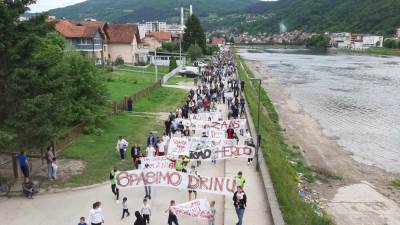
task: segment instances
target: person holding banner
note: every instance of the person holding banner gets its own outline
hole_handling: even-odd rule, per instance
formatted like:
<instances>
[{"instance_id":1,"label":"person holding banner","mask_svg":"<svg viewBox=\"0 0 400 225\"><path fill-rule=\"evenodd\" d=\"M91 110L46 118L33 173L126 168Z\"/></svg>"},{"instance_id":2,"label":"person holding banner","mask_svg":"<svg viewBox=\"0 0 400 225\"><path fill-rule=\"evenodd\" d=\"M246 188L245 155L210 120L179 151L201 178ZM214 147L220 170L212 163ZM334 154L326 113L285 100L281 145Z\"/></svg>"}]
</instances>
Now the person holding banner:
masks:
<instances>
[{"instance_id":1,"label":"person holding banner","mask_svg":"<svg viewBox=\"0 0 400 225\"><path fill-rule=\"evenodd\" d=\"M234 194L233 198L235 210L238 218L238 223L237 221L236 225L242 225L245 208L247 207L247 197L242 187L241 186L237 186L237 190Z\"/></svg>"},{"instance_id":2,"label":"person holding banner","mask_svg":"<svg viewBox=\"0 0 400 225\"><path fill-rule=\"evenodd\" d=\"M200 175L196 169L195 165L192 165L190 170L188 174L191 176L199 177L200 179ZM193 192L194 194L194 199L197 199L197 192L194 188L193 190L192 187L188 187L189 191L188 189L189 197L189 201L193 200L191 198Z\"/></svg>"},{"instance_id":3,"label":"person holding banner","mask_svg":"<svg viewBox=\"0 0 400 225\"><path fill-rule=\"evenodd\" d=\"M170 205L169 208L165 211L168 212L168 225L172 225L174 223L175 225L179 225L178 222L178 221L174 208L173 210L173 206L175 206L175 201L173 200L170 201Z\"/></svg>"}]
</instances>

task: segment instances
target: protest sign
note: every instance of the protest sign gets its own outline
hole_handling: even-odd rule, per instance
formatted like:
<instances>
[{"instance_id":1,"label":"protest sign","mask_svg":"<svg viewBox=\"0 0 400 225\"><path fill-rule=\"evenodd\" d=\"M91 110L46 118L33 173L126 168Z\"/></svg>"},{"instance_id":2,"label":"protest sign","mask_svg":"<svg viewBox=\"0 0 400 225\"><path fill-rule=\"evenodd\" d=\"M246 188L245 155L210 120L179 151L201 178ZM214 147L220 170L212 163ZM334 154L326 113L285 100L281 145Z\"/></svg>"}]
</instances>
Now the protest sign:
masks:
<instances>
[{"instance_id":1,"label":"protest sign","mask_svg":"<svg viewBox=\"0 0 400 225\"><path fill-rule=\"evenodd\" d=\"M189 141L187 138L183 138L173 137L172 139L171 137L168 147L168 154L177 156L184 155L188 156L189 154Z\"/></svg>"},{"instance_id":2,"label":"protest sign","mask_svg":"<svg viewBox=\"0 0 400 225\"><path fill-rule=\"evenodd\" d=\"M142 165L146 165L146 163L149 167L150 168L169 169L175 169L175 162L174 162L167 158L167 156L159 156L155 157L144 157L140 158Z\"/></svg>"},{"instance_id":3,"label":"protest sign","mask_svg":"<svg viewBox=\"0 0 400 225\"><path fill-rule=\"evenodd\" d=\"M213 214L210 207L208 200L204 199L199 199L185 203L180 204L173 206L172 207L177 215L184 215L192 217L200 218L205 219L209 219L213 218Z\"/></svg>"},{"instance_id":4,"label":"protest sign","mask_svg":"<svg viewBox=\"0 0 400 225\"><path fill-rule=\"evenodd\" d=\"M246 126L246 119L233 119L235 120L217 121L213 121L211 124L211 129L219 130L223 130L225 131L230 127L232 127L234 129L240 129L241 127L245 128Z\"/></svg>"},{"instance_id":5,"label":"protest sign","mask_svg":"<svg viewBox=\"0 0 400 225\"><path fill-rule=\"evenodd\" d=\"M253 158L255 153L255 148L254 148L250 146L223 146L221 147L211 148L207 148L199 150L190 150L190 153L189 158L195 160L219 160L235 158Z\"/></svg>"},{"instance_id":6,"label":"protest sign","mask_svg":"<svg viewBox=\"0 0 400 225\"><path fill-rule=\"evenodd\" d=\"M222 112L216 111L218 112L206 112L194 114L190 114L189 117L189 119L193 121L193 120L208 121L217 121L221 118L223 118L222 116Z\"/></svg>"},{"instance_id":7,"label":"protest sign","mask_svg":"<svg viewBox=\"0 0 400 225\"><path fill-rule=\"evenodd\" d=\"M144 169L142 170L135 170L119 172L116 176L118 188L124 189L125 188L131 188L147 186L161 186L175 188L195 190L199 192L211 193L216 194L232 196L236 189L236 183L235 179L226 177L208 177L196 176L168 169Z\"/></svg>"}]
</instances>

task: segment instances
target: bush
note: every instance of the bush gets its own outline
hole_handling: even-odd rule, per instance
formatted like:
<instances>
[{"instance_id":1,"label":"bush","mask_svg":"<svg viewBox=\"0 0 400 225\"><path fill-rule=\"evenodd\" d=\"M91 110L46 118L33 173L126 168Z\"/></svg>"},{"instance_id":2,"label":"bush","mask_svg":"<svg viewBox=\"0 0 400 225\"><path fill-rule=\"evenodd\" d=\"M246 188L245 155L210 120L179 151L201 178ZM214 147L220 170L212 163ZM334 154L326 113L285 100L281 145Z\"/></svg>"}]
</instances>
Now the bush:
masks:
<instances>
[{"instance_id":1,"label":"bush","mask_svg":"<svg viewBox=\"0 0 400 225\"><path fill-rule=\"evenodd\" d=\"M124 65L124 61L122 57L120 56L118 56L115 61L115 65L118 66Z\"/></svg>"},{"instance_id":2,"label":"bush","mask_svg":"<svg viewBox=\"0 0 400 225\"><path fill-rule=\"evenodd\" d=\"M188 50L188 54L191 60L193 61L201 57L203 54L201 47L200 47L196 44L192 45L191 45Z\"/></svg>"},{"instance_id":3,"label":"bush","mask_svg":"<svg viewBox=\"0 0 400 225\"><path fill-rule=\"evenodd\" d=\"M169 71L170 72L177 68L177 62L175 57L173 56L170 58Z\"/></svg>"}]
</instances>

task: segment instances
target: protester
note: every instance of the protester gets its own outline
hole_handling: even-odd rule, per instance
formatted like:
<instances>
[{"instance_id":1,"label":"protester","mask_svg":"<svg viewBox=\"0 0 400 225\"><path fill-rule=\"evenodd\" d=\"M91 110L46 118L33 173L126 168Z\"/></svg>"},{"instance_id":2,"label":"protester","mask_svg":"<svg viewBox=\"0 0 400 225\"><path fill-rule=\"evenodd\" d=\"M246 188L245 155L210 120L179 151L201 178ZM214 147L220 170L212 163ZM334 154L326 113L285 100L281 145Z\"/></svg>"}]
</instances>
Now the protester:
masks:
<instances>
[{"instance_id":1,"label":"protester","mask_svg":"<svg viewBox=\"0 0 400 225\"><path fill-rule=\"evenodd\" d=\"M155 146L156 144L156 140L157 142L156 138L152 132L150 132L148 137L147 139L147 143L148 147L150 145Z\"/></svg>"},{"instance_id":2,"label":"protester","mask_svg":"<svg viewBox=\"0 0 400 225\"><path fill-rule=\"evenodd\" d=\"M158 149L158 156L164 156L165 154L165 147L166 149L165 145L166 146L164 141L160 140L158 140L158 145L157 143Z\"/></svg>"},{"instance_id":3,"label":"protester","mask_svg":"<svg viewBox=\"0 0 400 225\"><path fill-rule=\"evenodd\" d=\"M134 225L146 225L146 224L139 211L135 211L135 215L136 219L134 223Z\"/></svg>"},{"instance_id":4,"label":"protester","mask_svg":"<svg viewBox=\"0 0 400 225\"><path fill-rule=\"evenodd\" d=\"M125 152L128 146L128 143L121 135L118 139L116 148L117 148L118 152L119 150L121 160L124 160L125 158Z\"/></svg>"},{"instance_id":5,"label":"protester","mask_svg":"<svg viewBox=\"0 0 400 225\"><path fill-rule=\"evenodd\" d=\"M89 216L89 221L91 224L92 225L102 225L100 224L104 223L103 213L100 207L101 205L101 203L99 202L95 202L94 204L93 202L93 207L90 211Z\"/></svg>"},{"instance_id":6,"label":"protester","mask_svg":"<svg viewBox=\"0 0 400 225\"><path fill-rule=\"evenodd\" d=\"M115 195L116 199L116 203L119 203L119 190L116 184L117 184L117 182L116 173L118 172L117 168L113 168L113 171L112 169L110 173L111 189L113 194Z\"/></svg>"},{"instance_id":7,"label":"protester","mask_svg":"<svg viewBox=\"0 0 400 225\"><path fill-rule=\"evenodd\" d=\"M212 214L212 217L208 219L208 225L215 225L215 218L216 212L215 205L215 201L212 201L210 204L210 210Z\"/></svg>"},{"instance_id":8,"label":"protester","mask_svg":"<svg viewBox=\"0 0 400 225\"><path fill-rule=\"evenodd\" d=\"M190 170L188 174L195 177L200 177L200 175L198 171L196 169L195 165L192 165ZM188 187L189 191L188 189L189 196L189 200L190 202L192 200L191 195L192 197L192 193L194 193L194 199L197 199L197 191L191 187Z\"/></svg>"},{"instance_id":9,"label":"protester","mask_svg":"<svg viewBox=\"0 0 400 225\"><path fill-rule=\"evenodd\" d=\"M165 211L168 212L168 225L172 225L174 223L175 225L179 225L178 222L178 221L174 208L173 210L173 206L175 206L175 201L173 200L170 201L170 205L169 208Z\"/></svg>"},{"instance_id":10,"label":"protester","mask_svg":"<svg viewBox=\"0 0 400 225\"><path fill-rule=\"evenodd\" d=\"M124 197L122 202L122 206L123 210L121 220L124 219L125 215L126 213L127 215L127 217L131 215L130 214L128 208L127 197Z\"/></svg>"},{"instance_id":11,"label":"protester","mask_svg":"<svg viewBox=\"0 0 400 225\"><path fill-rule=\"evenodd\" d=\"M147 185L144 186L145 190L145 198L147 198L151 200L151 186ZM147 164L145 164L143 170L147 170L149 167L149 165Z\"/></svg>"},{"instance_id":12,"label":"protester","mask_svg":"<svg viewBox=\"0 0 400 225\"><path fill-rule=\"evenodd\" d=\"M147 199L146 198L143 200L143 204L141 210L141 215L142 215L145 222L145 223L149 224L150 222L151 211L151 207L150 204L149 204Z\"/></svg>"},{"instance_id":13,"label":"protester","mask_svg":"<svg viewBox=\"0 0 400 225\"><path fill-rule=\"evenodd\" d=\"M243 178L243 174L240 170L237 175L235 177L236 184L242 188L244 188L245 180L244 176Z\"/></svg>"},{"instance_id":14,"label":"protester","mask_svg":"<svg viewBox=\"0 0 400 225\"><path fill-rule=\"evenodd\" d=\"M234 139L234 132L235 134L234 130L230 124L229 126L226 132L227 132L227 139Z\"/></svg>"},{"instance_id":15,"label":"protester","mask_svg":"<svg viewBox=\"0 0 400 225\"><path fill-rule=\"evenodd\" d=\"M238 219L237 225L242 225L243 221L243 217L245 209L247 206L247 199L246 195L241 186L239 186L238 185L237 190L234 194L233 199L235 209Z\"/></svg>"},{"instance_id":16,"label":"protester","mask_svg":"<svg viewBox=\"0 0 400 225\"><path fill-rule=\"evenodd\" d=\"M29 165L28 167L29 163L28 160L29 158L27 156L25 151L21 151L20 156L19 154L18 159L20 167L20 168L23 174L25 179L29 178Z\"/></svg>"},{"instance_id":17,"label":"protester","mask_svg":"<svg viewBox=\"0 0 400 225\"><path fill-rule=\"evenodd\" d=\"M155 155L156 150L155 149L152 144L149 144L147 148L146 149L146 156L149 157L154 157Z\"/></svg>"},{"instance_id":18,"label":"protester","mask_svg":"<svg viewBox=\"0 0 400 225\"><path fill-rule=\"evenodd\" d=\"M136 144L134 144L131 149L131 155L132 161L136 169L138 169L138 161L141 156L141 152L140 147Z\"/></svg>"},{"instance_id":19,"label":"protester","mask_svg":"<svg viewBox=\"0 0 400 225\"><path fill-rule=\"evenodd\" d=\"M87 223L85 221L85 217L80 217L80 223L79 221L78 225L87 225Z\"/></svg>"},{"instance_id":20,"label":"protester","mask_svg":"<svg viewBox=\"0 0 400 225\"><path fill-rule=\"evenodd\" d=\"M55 158L56 157L54 148L53 146L49 146L47 149L46 157L48 173L48 180L52 181L53 177L52 164L53 158Z\"/></svg>"}]
</instances>

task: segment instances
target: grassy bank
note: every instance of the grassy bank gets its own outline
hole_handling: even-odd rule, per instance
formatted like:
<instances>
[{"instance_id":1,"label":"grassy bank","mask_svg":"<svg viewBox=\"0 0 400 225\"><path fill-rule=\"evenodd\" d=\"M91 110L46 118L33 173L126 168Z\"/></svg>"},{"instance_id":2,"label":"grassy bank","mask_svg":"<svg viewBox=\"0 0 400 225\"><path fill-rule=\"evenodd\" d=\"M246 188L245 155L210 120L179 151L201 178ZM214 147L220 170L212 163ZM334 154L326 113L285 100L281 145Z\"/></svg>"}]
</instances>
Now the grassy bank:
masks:
<instances>
[{"instance_id":1,"label":"grassy bank","mask_svg":"<svg viewBox=\"0 0 400 225\"><path fill-rule=\"evenodd\" d=\"M175 85L181 82L193 82L193 78L182 77L181 75L176 75L172 77L172 78L168 80L167 84L171 85Z\"/></svg>"},{"instance_id":2,"label":"grassy bank","mask_svg":"<svg viewBox=\"0 0 400 225\"><path fill-rule=\"evenodd\" d=\"M57 182L57 186L62 187L72 187L89 185L108 180L108 172L114 165L121 169L132 169L132 164L130 158L130 151L126 152L127 159L124 161L120 161L119 156L115 149L117 137L122 135L127 137L129 144L137 143L144 148L147 136L150 131L157 131L160 136L163 128L163 122L160 122L158 116L140 115L129 113L123 113L111 117L105 122L101 128L104 131L99 135L93 134L80 136L71 146L61 153L62 158L70 158L83 160L87 163L85 168L82 173ZM134 105L135 111L148 112L167 112L175 109L182 104L187 93L183 90L170 88L158 88L147 96L140 100Z\"/></svg>"},{"instance_id":3,"label":"grassy bank","mask_svg":"<svg viewBox=\"0 0 400 225\"><path fill-rule=\"evenodd\" d=\"M331 220L315 213L311 205L303 201L299 196L297 187L298 173L304 173L306 178L311 182L314 180L309 171L300 160L300 155L286 144L282 135L282 129L279 124L278 115L266 93L263 89L261 92L261 99L262 109L260 117L260 124L261 146L263 155L266 160L281 209L286 223L290 225L329 225L334 223ZM245 89L246 99L255 123L258 109L258 95L257 91L258 85L257 81L253 82L248 79L254 76L241 59L237 58L237 63L241 79L245 81ZM243 67L239 64L243 63Z\"/></svg>"},{"instance_id":4,"label":"grassy bank","mask_svg":"<svg viewBox=\"0 0 400 225\"><path fill-rule=\"evenodd\" d=\"M135 68L131 68L127 66L121 67L131 71L124 71L118 70L110 72L104 70L106 82L106 86L110 95L109 98L113 101L118 101L122 100L125 96L129 96L134 94L152 85L155 81L154 71L154 67L149 67L145 69L141 70ZM158 79L159 79L168 72L168 68L164 67L158 67L159 75Z\"/></svg>"}]
</instances>

